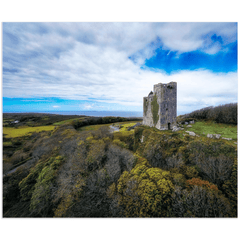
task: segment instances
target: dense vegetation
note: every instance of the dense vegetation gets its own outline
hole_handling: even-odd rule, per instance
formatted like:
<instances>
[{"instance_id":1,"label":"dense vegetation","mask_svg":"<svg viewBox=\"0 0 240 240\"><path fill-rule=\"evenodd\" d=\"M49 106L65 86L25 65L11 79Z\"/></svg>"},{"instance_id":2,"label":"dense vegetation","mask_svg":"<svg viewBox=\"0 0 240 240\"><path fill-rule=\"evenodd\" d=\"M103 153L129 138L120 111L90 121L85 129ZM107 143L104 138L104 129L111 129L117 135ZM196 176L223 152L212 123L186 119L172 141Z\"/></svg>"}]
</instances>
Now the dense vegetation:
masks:
<instances>
[{"instance_id":1,"label":"dense vegetation","mask_svg":"<svg viewBox=\"0 0 240 240\"><path fill-rule=\"evenodd\" d=\"M74 117L72 121L64 120L51 131L38 132L10 139L5 138L5 142L11 142L15 148L9 152L9 146L4 147L5 157L4 161L3 196L3 217L10 217L237 217L237 147L233 142L219 139L210 139L205 136L193 137L187 135L182 131L177 132L163 131L143 126L137 127L129 132L127 128L136 123L131 118L131 123L119 118L78 118ZM109 124L114 122L121 127L121 131L113 133L110 131Z\"/></svg>"},{"instance_id":2,"label":"dense vegetation","mask_svg":"<svg viewBox=\"0 0 240 240\"><path fill-rule=\"evenodd\" d=\"M214 121L218 123L235 124L237 124L237 103L230 103L232 104L219 105L221 106L213 107L209 107L198 110L193 112L189 114L184 115L183 118L192 118L204 120L210 120Z\"/></svg>"}]
</instances>

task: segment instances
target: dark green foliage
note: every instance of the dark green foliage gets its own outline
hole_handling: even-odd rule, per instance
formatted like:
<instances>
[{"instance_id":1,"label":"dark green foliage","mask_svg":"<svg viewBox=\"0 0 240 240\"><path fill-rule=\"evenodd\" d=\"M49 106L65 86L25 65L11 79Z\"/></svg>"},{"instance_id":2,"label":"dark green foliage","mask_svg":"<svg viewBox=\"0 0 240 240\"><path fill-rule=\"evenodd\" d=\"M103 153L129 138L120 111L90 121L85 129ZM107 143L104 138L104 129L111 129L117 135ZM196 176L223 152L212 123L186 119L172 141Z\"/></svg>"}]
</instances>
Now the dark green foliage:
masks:
<instances>
[{"instance_id":1,"label":"dark green foliage","mask_svg":"<svg viewBox=\"0 0 240 240\"><path fill-rule=\"evenodd\" d=\"M222 189L223 187L223 191L226 195L230 201L232 206L233 206L232 211L232 215L235 217L237 217L237 207L238 195L237 191L238 187L237 185L238 181L237 175L238 171L237 163L237 159L235 159L234 164L232 170L231 177L227 180L224 183Z\"/></svg>"},{"instance_id":2,"label":"dark green foliage","mask_svg":"<svg viewBox=\"0 0 240 240\"><path fill-rule=\"evenodd\" d=\"M225 180L229 179L232 170L233 164L237 154L236 150L233 146L225 144L219 141L214 141L208 140L207 142L195 141L190 142L185 150L185 154L187 152L188 159L184 159L188 162L197 165L201 177L205 178L207 180L216 184L220 187Z\"/></svg>"},{"instance_id":3,"label":"dark green foliage","mask_svg":"<svg viewBox=\"0 0 240 240\"><path fill-rule=\"evenodd\" d=\"M35 185L37 181L37 179L44 166L44 164L43 162L38 164L33 168L31 169L30 174L19 183L19 185L21 196L23 201L30 200L32 196L32 194L34 190Z\"/></svg>"},{"instance_id":4,"label":"dark green foliage","mask_svg":"<svg viewBox=\"0 0 240 240\"><path fill-rule=\"evenodd\" d=\"M207 120L213 120L219 123L237 124L237 103L233 103L231 104L222 105L215 107L210 107L204 108L182 116L184 118L191 118Z\"/></svg>"},{"instance_id":5,"label":"dark green foliage","mask_svg":"<svg viewBox=\"0 0 240 240\"><path fill-rule=\"evenodd\" d=\"M175 187L174 193L172 195L172 202L173 200L172 209L172 216L175 217L232 217L231 212L231 206L229 201L218 191L209 190L203 187L195 186L189 190L179 187Z\"/></svg>"},{"instance_id":6,"label":"dark green foliage","mask_svg":"<svg viewBox=\"0 0 240 240\"><path fill-rule=\"evenodd\" d=\"M20 194L19 183L20 181L28 175L28 170L20 167L20 168L13 173L3 177L3 215L8 217L17 216L15 217L19 216L17 211L10 211L11 207L19 203L21 198ZM13 215L10 214L12 213Z\"/></svg>"},{"instance_id":7,"label":"dark green foliage","mask_svg":"<svg viewBox=\"0 0 240 240\"><path fill-rule=\"evenodd\" d=\"M52 208L52 196L54 189L55 180L57 175L57 171L60 166L63 162L63 157L59 156L58 156L54 158L50 158L44 165L44 166L38 176L36 184L35 184L31 199L31 201L30 210L37 215L45 217L49 215L52 211L51 206Z\"/></svg>"},{"instance_id":8,"label":"dark green foliage","mask_svg":"<svg viewBox=\"0 0 240 240\"><path fill-rule=\"evenodd\" d=\"M80 120L73 120L71 124L73 125L75 129L77 129L81 127L89 125L106 124L120 122L130 121L139 120L139 118L133 118L115 117L90 117L84 120L78 119Z\"/></svg>"}]
</instances>

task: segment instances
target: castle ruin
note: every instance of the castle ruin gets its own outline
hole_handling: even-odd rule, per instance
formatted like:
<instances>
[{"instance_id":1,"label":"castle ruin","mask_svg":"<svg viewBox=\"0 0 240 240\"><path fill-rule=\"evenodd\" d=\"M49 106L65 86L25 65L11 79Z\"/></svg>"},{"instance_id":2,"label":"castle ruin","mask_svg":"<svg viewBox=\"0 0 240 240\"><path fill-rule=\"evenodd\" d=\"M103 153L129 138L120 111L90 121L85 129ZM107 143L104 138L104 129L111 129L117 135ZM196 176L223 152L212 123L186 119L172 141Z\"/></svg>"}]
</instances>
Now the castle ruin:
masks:
<instances>
[{"instance_id":1,"label":"castle ruin","mask_svg":"<svg viewBox=\"0 0 240 240\"><path fill-rule=\"evenodd\" d=\"M148 97L143 97L143 124L151 127L155 127L161 130L169 130L176 126L177 108L177 82L171 82L166 84L159 83L154 86L154 90L149 93Z\"/></svg>"}]
</instances>

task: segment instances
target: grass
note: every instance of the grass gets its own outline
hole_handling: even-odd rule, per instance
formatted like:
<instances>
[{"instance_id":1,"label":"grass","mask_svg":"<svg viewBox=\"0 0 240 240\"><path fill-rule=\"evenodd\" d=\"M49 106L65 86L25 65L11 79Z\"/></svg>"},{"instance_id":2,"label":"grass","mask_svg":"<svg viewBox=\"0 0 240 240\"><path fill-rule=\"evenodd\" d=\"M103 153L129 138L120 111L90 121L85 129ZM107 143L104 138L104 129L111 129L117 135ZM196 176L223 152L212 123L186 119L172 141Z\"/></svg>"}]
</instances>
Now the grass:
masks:
<instances>
[{"instance_id":1,"label":"grass","mask_svg":"<svg viewBox=\"0 0 240 240\"><path fill-rule=\"evenodd\" d=\"M138 122L139 122L141 121L136 121L132 122L126 121L128 122L122 122L112 123L106 124L90 125L79 128L79 131L89 131L98 130L100 127L113 125L116 126L122 126L122 129L121 127L120 132L123 132L127 130L127 128L134 125ZM132 129L131 131L133 131Z\"/></svg>"},{"instance_id":2,"label":"grass","mask_svg":"<svg viewBox=\"0 0 240 240\"><path fill-rule=\"evenodd\" d=\"M86 117L81 117L79 118L75 118L62 121L54 123L53 125L55 126L59 126L64 124L67 123L72 122L70 121L82 119L82 120Z\"/></svg>"},{"instance_id":3,"label":"grass","mask_svg":"<svg viewBox=\"0 0 240 240\"><path fill-rule=\"evenodd\" d=\"M41 120L46 120L44 121L51 119L47 116L43 117L42 116Z\"/></svg>"},{"instance_id":4,"label":"grass","mask_svg":"<svg viewBox=\"0 0 240 240\"><path fill-rule=\"evenodd\" d=\"M3 122L14 121L14 119L3 119Z\"/></svg>"},{"instance_id":5,"label":"grass","mask_svg":"<svg viewBox=\"0 0 240 240\"><path fill-rule=\"evenodd\" d=\"M26 135L28 135L34 132L49 131L53 130L56 127L54 126L41 126L37 127L21 127L17 128L7 127L3 127L3 134L7 134L6 135L5 137L10 138L20 137Z\"/></svg>"},{"instance_id":6,"label":"grass","mask_svg":"<svg viewBox=\"0 0 240 240\"><path fill-rule=\"evenodd\" d=\"M119 133L120 132L126 132L129 127L133 126L138 122L133 122L129 123L120 124L121 126ZM130 132L134 132L134 129L129 130L131 131L127 131Z\"/></svg>"},{"instance_id":7,"label":"grass","mask_svg":"<svg viewBox=\"0 0 240 240\"><path fill-rule=\"evenodd\" d=\"M210 134L221 134L221 137L230 138L234 139L232 140L237 140L237 126L235 125L227 124L223 124L219 123L199 121L194 124L191 124L192 127L190 128L186 128L188 127L184 126L185 130L192 131L199 135L207 136L208 132Z\"/></svg>"},{"instance_id":8,"label":"grass","mask_svg":"<svg viewBox=\"0 0 240 240\"><path fill-rule=\"evenodd\" d=\"M8 146L12 146L12 142L3 142L3 146L7 147Z\"/></svg>"}]
</instances>

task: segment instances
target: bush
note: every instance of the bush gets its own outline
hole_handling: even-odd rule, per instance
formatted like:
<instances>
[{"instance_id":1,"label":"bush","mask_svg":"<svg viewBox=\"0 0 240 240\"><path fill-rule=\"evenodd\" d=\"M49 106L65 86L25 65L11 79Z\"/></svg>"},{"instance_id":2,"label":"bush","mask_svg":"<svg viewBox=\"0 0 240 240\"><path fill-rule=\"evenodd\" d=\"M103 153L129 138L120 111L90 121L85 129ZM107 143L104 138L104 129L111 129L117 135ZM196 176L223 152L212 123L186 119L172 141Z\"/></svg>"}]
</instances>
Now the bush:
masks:
<instances>
[{"instance_id":1,"label":"bush","mask_svg":"<svg viewBox=\"0 0 240 240\"><path fill-rule=\"evenodd\" d=\"M214 189L210 189L204 186L200 186L193 184L190 190L183 189L180 187L176 186L173 194L172 195L172 213L174 217L231 217L231 206L228 200L218 191Z\"/></svg>"},{"instance_id":2,"label":"bush","mask_svg":"<svg viewBox=\"0 0 240 240\"><path fill-rule=\"evenodd\" d=\"M171 194L173 191L173 185L170 179L171 177L169 172L156 168L151 168L146 160L142 158L137 157L138 161L137 165L129 172L125 171L121 176L118 182L115 194L113 193L113 185L109 190L109 194L115 202L116 196L114 195L117 194L119 200L118 204L124 208L123 212L126 217L165 217L170 216L171 209Z\"/></svg>"},{"instance_id":3,"label":"bush","mask_svg":"<svg viewBox=\"0 0 240 240\"><path fill-rule=\"evenodd\" d=\"M218 123L222 123L237 124L237 103L230 103L232 104L219 105L221 106L214 107L210 107L204 108L182 116L184 118L191 118L207 120L213 120L217 122Z\"/></svg>"}]
</instances>

